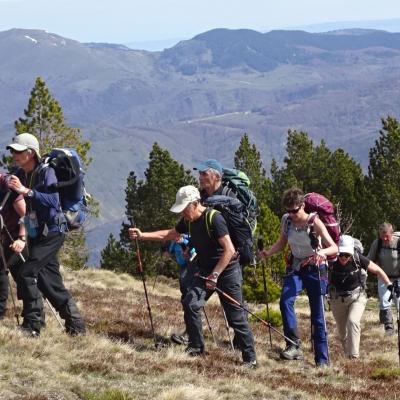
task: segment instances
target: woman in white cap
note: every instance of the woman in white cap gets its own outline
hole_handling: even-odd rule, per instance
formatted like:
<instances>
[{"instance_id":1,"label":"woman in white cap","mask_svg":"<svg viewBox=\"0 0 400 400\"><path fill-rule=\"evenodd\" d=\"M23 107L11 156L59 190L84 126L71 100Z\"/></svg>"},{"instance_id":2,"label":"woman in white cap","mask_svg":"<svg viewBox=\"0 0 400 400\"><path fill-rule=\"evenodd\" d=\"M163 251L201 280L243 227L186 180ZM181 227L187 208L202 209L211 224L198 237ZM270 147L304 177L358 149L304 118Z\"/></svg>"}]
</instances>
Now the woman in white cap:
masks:
<instances>
[{"instance_id":1,"label":"woman in white cap","mask_svg":"<svg viewBox=\"0 0 400 400\"><path fill-rule=\"evenodd\" d=\"M355 247L354 238L348 235L344 235L340 237L339 248L339 254L337 260L330 266L329 281L329 286L330 306L337 325L338 335L343 347L346 356L351 359L355 359L359 358L359 350L361 330L361 319L365 309L367 301L365 286L368 271L376 275L386 284L389 291L393 291L393 286L384 271L377 265L361 254Z\"/></svg>"}]
</instances>

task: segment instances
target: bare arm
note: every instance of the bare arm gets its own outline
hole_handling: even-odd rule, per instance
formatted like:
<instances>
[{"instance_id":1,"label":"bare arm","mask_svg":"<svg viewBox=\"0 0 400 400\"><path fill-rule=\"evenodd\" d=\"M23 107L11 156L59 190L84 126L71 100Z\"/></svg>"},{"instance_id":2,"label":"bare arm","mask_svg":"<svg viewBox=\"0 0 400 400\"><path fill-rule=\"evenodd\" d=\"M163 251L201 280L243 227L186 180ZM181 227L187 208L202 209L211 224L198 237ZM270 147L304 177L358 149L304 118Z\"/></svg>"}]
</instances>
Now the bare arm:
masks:
<instances>
[{"instance_id":1,"label":"bare arm","mask_svg":"<svg viewBox=\"0 0 400 400\"><path fill-rule=\"evenodd\" d=\"M162 230L150 232L143 232L137 228L129 228L128 233L129 231L129 236L132 241L137 239L145 241L164 241L175 240L181 235L174 228L167 230Z\"/></svg>"},{"instance_id":2,"label":"bare arm","mask_svg":"<svg viewBox=\"0 0 400 400\"><path fill-rule=\"evenodd\" d=\"M13 207L16 212L20 218L23 218L25 216L26 212L26 203L24 199L22 198L13 203ZM19 236L25 236L26 234L26 230L25 225L24 223L20 223L19 226Z\"/></svg>"},{"instance_id":3,"label":"bare arm","mask_svg":"<svg viewBox=\"0 0 400 400\"><path fill-rule=\"evenodd\" d=\"M261 255L265 257L269 257L278 252L283 250L287 243L287 236L281 231L280 237L279 238L270 248L270 249L260 252Z\"/></svg>"},{"instance_id":4,"label":"bare arm","mask_svg":"<svg viewBox=\"0 0 400 400\"><path fill-rule=\"evenodd\" d=\"M218 272L216 273L221 274L227 266L236 252L229 235L226 235L219 238L218 241L222 248L223 248L223 252L218 262L215 267L214 266L213 272Z\"/></svg>"},{"instance_id":5,"label":"bare arm","mask_svg":"<svg viewBox=\"0 0 400 400\"><path fill-rule=\"evenodd\" d=\"M367 271L372 273L378 276L379 279L381 280L387 285L391 284L391 282L387 275L378 265L371 261L370 262L367 268Z\"/></svg>"},{"instance_id":6,"label":"bare arm","mask_svg":"<svg viewBox=\"0 0 400 400\"><path fill-rule=\"evenodd\" d=\"M319 218L316 218L314 222L314 226L315 232L317 235L321 237L322 243L323 243L325 247L324 248L319 250L318 254L322 256L332 256L337 254L338 252L338 247L332 239L327 230L325 226Z\"/></svg>"}]
</instances>

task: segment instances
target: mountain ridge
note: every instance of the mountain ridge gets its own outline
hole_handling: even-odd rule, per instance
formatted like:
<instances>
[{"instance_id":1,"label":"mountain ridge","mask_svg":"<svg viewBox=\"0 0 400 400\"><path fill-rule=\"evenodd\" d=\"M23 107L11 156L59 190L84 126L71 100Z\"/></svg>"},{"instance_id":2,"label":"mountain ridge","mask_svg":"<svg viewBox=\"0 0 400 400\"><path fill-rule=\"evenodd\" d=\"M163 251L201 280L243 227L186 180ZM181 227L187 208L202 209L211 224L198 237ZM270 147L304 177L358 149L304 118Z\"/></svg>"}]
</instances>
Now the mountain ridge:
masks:
<instances>
[{"instance_id":1,"label":"mountain ridge","mask_svg":"<svg viewBox=\"0 0 400 400\"><path fill-rule=\"evenodd\" d=\"M103 247L108 231L118 231L118 218L122 220L124 209L124 189L129 171L133 170L142 178L152 144L156 141L187 167L204 158L218 158L227 166L232 166L234 153L245 131L261 152L264 166L268 170L272 157L282 161L287 129L305 130L315 142L324 139L331 148L342 147L366 167L368 148L372 146L380 128L380 118L389 115L399 118L400 102L400 34L377 31L356 30L317 34L299 31L262 33L250 30L211 30L161 52L133 50L117 44L82 43L43 31L14 29L0 33L0 75L0 114L1 128L0 144L6 145L13 134L12 122L23 115L35 78L42 75L54 97L59 101L69 124L81 128L86 139L91 140L94 160L89 169L87 179L89 190L102 202L102 217L92 224L91 247L97 251Z\"/></svg>"}]
</instances>

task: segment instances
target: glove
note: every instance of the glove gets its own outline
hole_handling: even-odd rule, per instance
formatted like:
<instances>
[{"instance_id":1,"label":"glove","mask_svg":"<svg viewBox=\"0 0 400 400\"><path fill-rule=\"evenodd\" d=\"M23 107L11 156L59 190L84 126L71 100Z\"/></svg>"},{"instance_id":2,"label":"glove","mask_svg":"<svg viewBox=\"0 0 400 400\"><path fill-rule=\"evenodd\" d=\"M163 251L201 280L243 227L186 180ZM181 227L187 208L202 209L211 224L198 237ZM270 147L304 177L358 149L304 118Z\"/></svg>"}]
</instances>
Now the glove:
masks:
<instances>
[{"instance_id":1,"label":"glove","mask_svg":"<svg viewBox=\"0 0 400 400\"><path fill-rule=\"evenodd\" d=\"M205 282L206 289L211 290L215 290L215 289L219 275L219 273L218 272L214 272L212 273L206 277L206 284Z\"/></svg>"}]
</instances>

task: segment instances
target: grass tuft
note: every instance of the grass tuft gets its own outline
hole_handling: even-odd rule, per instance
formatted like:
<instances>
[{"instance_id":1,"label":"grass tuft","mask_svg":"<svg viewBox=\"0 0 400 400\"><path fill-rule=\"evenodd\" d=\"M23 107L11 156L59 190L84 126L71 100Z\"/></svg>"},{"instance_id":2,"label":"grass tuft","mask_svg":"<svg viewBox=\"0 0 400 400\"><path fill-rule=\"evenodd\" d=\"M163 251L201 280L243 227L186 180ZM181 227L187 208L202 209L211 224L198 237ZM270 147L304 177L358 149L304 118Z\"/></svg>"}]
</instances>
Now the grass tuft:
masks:
<instances>
[{"instance_id":1,"label":"grass tuft","mask_svg":"<svg viewBox=\"0 0 400 400\"><path fill-rule=\"evenodd\" d=\"M118 389L109 389L100 393L94 392L87 392L83 394L83 399L86 400L131 400L132 398L130 395Z\"/></svg>"},{"instance_id":2,"label":"grass tuft","mask_svg":"<svg viewBox=\"0 0 400 400\"><path fill-rule=\"evenodd\" d=\"M390 368L378 368L373 371L371 375L373 379L389 381L398 380L400 379L400 368L392 368L388 367Z\"/></svg>"}]
</instances>

